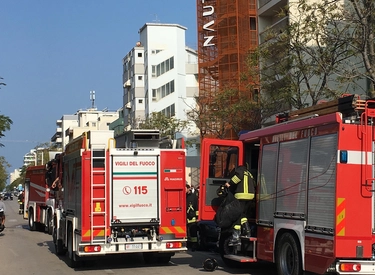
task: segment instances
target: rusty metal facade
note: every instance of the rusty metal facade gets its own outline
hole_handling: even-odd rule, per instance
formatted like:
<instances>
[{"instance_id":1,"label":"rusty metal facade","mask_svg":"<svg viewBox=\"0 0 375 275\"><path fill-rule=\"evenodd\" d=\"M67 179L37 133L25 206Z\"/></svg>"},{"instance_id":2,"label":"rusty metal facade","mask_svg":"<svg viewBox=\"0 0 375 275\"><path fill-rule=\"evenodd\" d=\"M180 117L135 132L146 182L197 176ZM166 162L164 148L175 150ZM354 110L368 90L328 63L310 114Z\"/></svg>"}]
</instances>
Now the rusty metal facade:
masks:
<instances>
[{"instance_id":1,"label":"rusty metal facade","mask_svg":"<svg viewBox=\"0 0 375 275\"><path fill-rule=\"evenodd\" d=\"M201 101L201 105L208 104L217 93L224 89L235 89L244 93L250 93L246 88L246 84L241 79L241 74L247 71L245 64L248 52L258 46L256 16L256 0L197 0L197 18L198 38L199 94ZM214 136L213 132L208 129L215 129L215 122L213 121L207 128L205 136Z\"/></svg>"}]
</instances>

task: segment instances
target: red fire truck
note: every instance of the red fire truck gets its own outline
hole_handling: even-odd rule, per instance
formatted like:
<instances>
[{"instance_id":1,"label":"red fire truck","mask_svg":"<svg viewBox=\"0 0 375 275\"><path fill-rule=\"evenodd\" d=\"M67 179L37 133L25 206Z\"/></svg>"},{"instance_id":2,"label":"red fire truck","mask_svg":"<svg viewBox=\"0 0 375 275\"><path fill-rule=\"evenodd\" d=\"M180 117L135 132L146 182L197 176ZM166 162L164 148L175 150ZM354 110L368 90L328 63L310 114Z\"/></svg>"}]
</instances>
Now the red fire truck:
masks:
<instances>
[{"instance_id":1,"label":"red fire truck","mask_svg":"<svg viewBox=\"0 0 375 275\"><path fill-rule=\"evenodd\" d=\"M30 231L39 230L43 231L46 230L50 234L52 234L52 219L54 211L55 200L52 194L51 196L50 190L46 184L45 177L46 169L44 165L38 166L31 166L27 167L26 171L25 180L24 203L24 218L28 219L29 227Z\"/></svg>"},{"instance_id":2,"label":"red fire truck","mask_svg":"<svg viewBox=\"0 0 375 275\"><path fill-rule=\"evenodd\" d=\"M224 263L268 261L275 263L279 275L301 275L305 271L321 274L328 272L340 274L375 274L375 159L375 100L361 100L353 96L348 96L335 101L323 103L305 110L292 112L280 118L278 124L241 134L238 140L204 139L202 143L200 201L200 219L213 219L221 200L216 194L216 190L229 179L230 169L245 163L257 182L257 188L254 218L249 222L255 229L251 238L241 238L241 244L237 246L229 246L230 233L221 233L219 241L219 250Z\"/></svg>"},{"instance_id":3,"label":"red fire truck","mask_svg":"<svg viewBox=\"0 0 375 275\"><path fill-rule=\"evenodd\" d=\"M185 162L186 154L185 149L162 149L157 146L159 139L154 133L139 132L128 140L131 147L116 148L113 131L89 131L69 143L60 158L59 174L63 190L61 199L55 212L54 221L53 239L57 254L64 254L68 251L68 265L75 266L80 260L88 260L94 257L112 254L137 253L142 253L146 262L152 262L167 263L175 253L186 250L185 175Z\"/></svg>"}]
</instances>

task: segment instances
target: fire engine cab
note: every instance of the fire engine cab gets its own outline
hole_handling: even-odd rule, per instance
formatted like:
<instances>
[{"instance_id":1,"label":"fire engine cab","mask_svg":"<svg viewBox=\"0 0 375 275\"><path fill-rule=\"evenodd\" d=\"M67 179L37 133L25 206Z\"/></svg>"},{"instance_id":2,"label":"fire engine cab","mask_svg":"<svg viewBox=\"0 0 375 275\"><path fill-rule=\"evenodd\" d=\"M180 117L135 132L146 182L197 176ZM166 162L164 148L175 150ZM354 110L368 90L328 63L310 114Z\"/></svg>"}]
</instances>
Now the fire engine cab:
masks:
<instances>
[{"instance_id":1,"label":"fire engine cab","mask_svg":"<svg viewBox=\"0 0 375 275\"><path fill-rule=\"evenodd\" d=\"M254 217L248 216L254 229L251 238L242 238L239 245L229 246L230 233L221 233L219 241L220 254L225 263L267 261L275 263L279 275L301 275L306 271L322 274L329 272L340 274L375 274L375 148L375 100L362 100L354 96L347 96L337 100L310 107L306 110L292 112L284 116L277 124L241 134L238 140L204 139L202 143L200 199L200 218L204 220L213 219L216 211L221 202L216 193L217 189L228 181L230 171L240 165L246 165L257 181Z\"/></svg>"},{"instance_id":2,"label":"fire engine cab","mask_svg":"<svg viewBox=\"0 0 375 275\"><path fill-rule=\"evenodd\" d=\"M186 154L185 149L164 149L158 147L159 136L157 132L138 131L126 140L118 140L122 148L117 148L113 131L89 131L69 143L60 157L59 178L63 189L62 198L57 204L54 217L53 239L57 254L64 254L68 251L68 264L73 267L81 260L89 259L95 256L130 253L142 253L146 262L168 263L171 257L177 252L186 251L185 174L185 162Z\"/></svg>"},{"instance_id":3,"label":"fire engine cab","mask_svg":"<svg viewBox=\"0 0 375 275\"><path fill-rule=\"evenodd\" d=\"M24 208L23 214L25 219L28 219L29 229L32 231L38 230L43 231L47 231L47 233L52 234L52 219L54 211L55 203L55 199L53 191L48 188L45 175L46 173L46 169L45 165L40 165L38 166L31 166L27 167L25 177Z\"/></svg>"}]
</instances>

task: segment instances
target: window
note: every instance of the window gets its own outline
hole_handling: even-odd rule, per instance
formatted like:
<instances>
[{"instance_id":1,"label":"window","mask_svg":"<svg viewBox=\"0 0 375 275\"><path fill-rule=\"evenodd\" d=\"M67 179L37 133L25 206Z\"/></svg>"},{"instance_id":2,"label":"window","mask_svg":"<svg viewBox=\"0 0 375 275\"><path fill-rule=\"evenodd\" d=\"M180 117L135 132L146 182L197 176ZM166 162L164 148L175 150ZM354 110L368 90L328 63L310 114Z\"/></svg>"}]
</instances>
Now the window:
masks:
<instances>
[{"instance_id":1,"label":"window","mask_svg":"<svg viewBox=\"0 0 375 275\"><path fill-rule=\"evenodd\" d=\"M143 99L139 99L138 102L138 103L142 104L143 103Z\"/></svg>"},{"instance_id":2,"label":"window","mask_svg":"<svg viewBox=\"0 0 375 275\"><path fill-rule=\"evenodd\" d=\"M250 17L250 30L256 30L257 29L256 22L256 18L254 17Z\"/></svg>"},{"instance_id":3,"label":"window","mask_svg":"<svg viewBox=\"0 0 375 275\"><path fill-rule=\"evenodd\" d=\"M142 53L140 51L138 54L138 57L142 57Z\"/></svg>"},{"instance_id":4,"label":"window","mask_svg":"<svg viewBox=\"0 0 375 275\"><path fill-rule=\"evenodd\" d=\"M142 80L142 76L138 76L138 80Z\"/></svg>"},{"instance_id":5,"label":"window","mask_svg":"<svg viewBox=\"0 0 375 275\"><path fill-rule=\"evenodd\" d=\"M173 69L174 67L174 59L172 56L170 59L170 69Z\"/></svg>"},{"instance_id":6,"label":"window","mask_svg":"<svg viewBox=\"0 0 375 275\"><path fill-rule=\"evenodd\" d=\"M156 66L152 66L152 77L156 77Z\"/></svg>"},{"instance_id":7,"label":"window","mask_svg":"<svg viewBox=\"0 0 375 275\"><path fill-rule=\"evenodd\" d=\"M157 71L156 75L159 76L160 76L161 72L160 74L160 66L161 68L160 64L158 65L157 66Z\"/></svg>"}]
</instances>

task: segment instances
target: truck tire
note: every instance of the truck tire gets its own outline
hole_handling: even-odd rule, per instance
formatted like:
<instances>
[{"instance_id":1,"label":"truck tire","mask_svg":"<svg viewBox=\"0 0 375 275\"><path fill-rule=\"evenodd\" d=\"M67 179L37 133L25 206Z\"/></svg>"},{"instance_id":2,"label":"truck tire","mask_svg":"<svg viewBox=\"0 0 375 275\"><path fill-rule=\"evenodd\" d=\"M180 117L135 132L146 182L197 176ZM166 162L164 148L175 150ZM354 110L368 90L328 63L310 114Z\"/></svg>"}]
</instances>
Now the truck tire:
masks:
<instances>
[{"instance_id":1,"label":"truck tire","mask_svg":"<svg viewBox=\"0 0 375 275\"><path fill-rule=\"evenodd\" d=\"M156 263L156 253L154 252L144 252L143 255L144 262L147 264L152 264Z\"/></svg>"},{"instance_id":2,"label":"truck tire","mask_svg":"<svg viewBox=\"0 0 375 275\"><path fill-rule=\"evenodd\" d=\"M175 253L166 253L148 252L144 252L143 255L144 260L146 264L158 264L165 265L169 263L171 258L174 254Z\"/></svg>"},{"instance_id":3,"label":"truck tire","mask_svg":"<svg viewBox=\"0 0 375 275\"><path fill-rule=\"evenodd\" d=\"M295 235L288 232L283 233L277 242L276 253L276 266L278 274L287 275L303 275L302 266L302 260L301 253L298 240Z\"/></svg>"},{"instance_id":4,"label":"truck tire","mask_svg":"<svg viewBox=\"0 0 375 275\"><path fill-rule=\"evenodd\" d=\"M36 229L36 225L34 219L33 210L31 207L28 212L28 222L30 231L35 231Z\"/></svg>"},{"instance_id":5,"label":"truck tire","mask_svg":"<svg viewBox=\"0 0 375 275\"><path fill-rule=\"evenodd\" d=\"M73 231L71 223L68 227L67 236L68 245L67 249L68 255L67 263L69 267L73 268L78 267L79 263L78 265L77 257L74 251L73 250L73 238L74 236Z\"/></svg>"},{"instance_id":6,"label":"truck tire","mask_svg":"<svg viewBox=\"0 0 375 275\"><path fill-rule=\"evenodd\" d=\"M52 211L50 208L47 213L47 226L46 224L47 233L50 235L52 235L53 226Z\"/></svg>"},{"instance_id":7,"label":"truck tire","mask_svg":"<svg viewBox=\"0 0 375 275\"><path fill-rule=\"evenodd\" d=\"M60 255L58 256L64 255L66 254L66 250L63 248L63 244L61 238L59 241L57 238L57 228L54 228L53 231L53 240L55 247L55 251L56 255Z\"/></svg>"}]
</instances>

